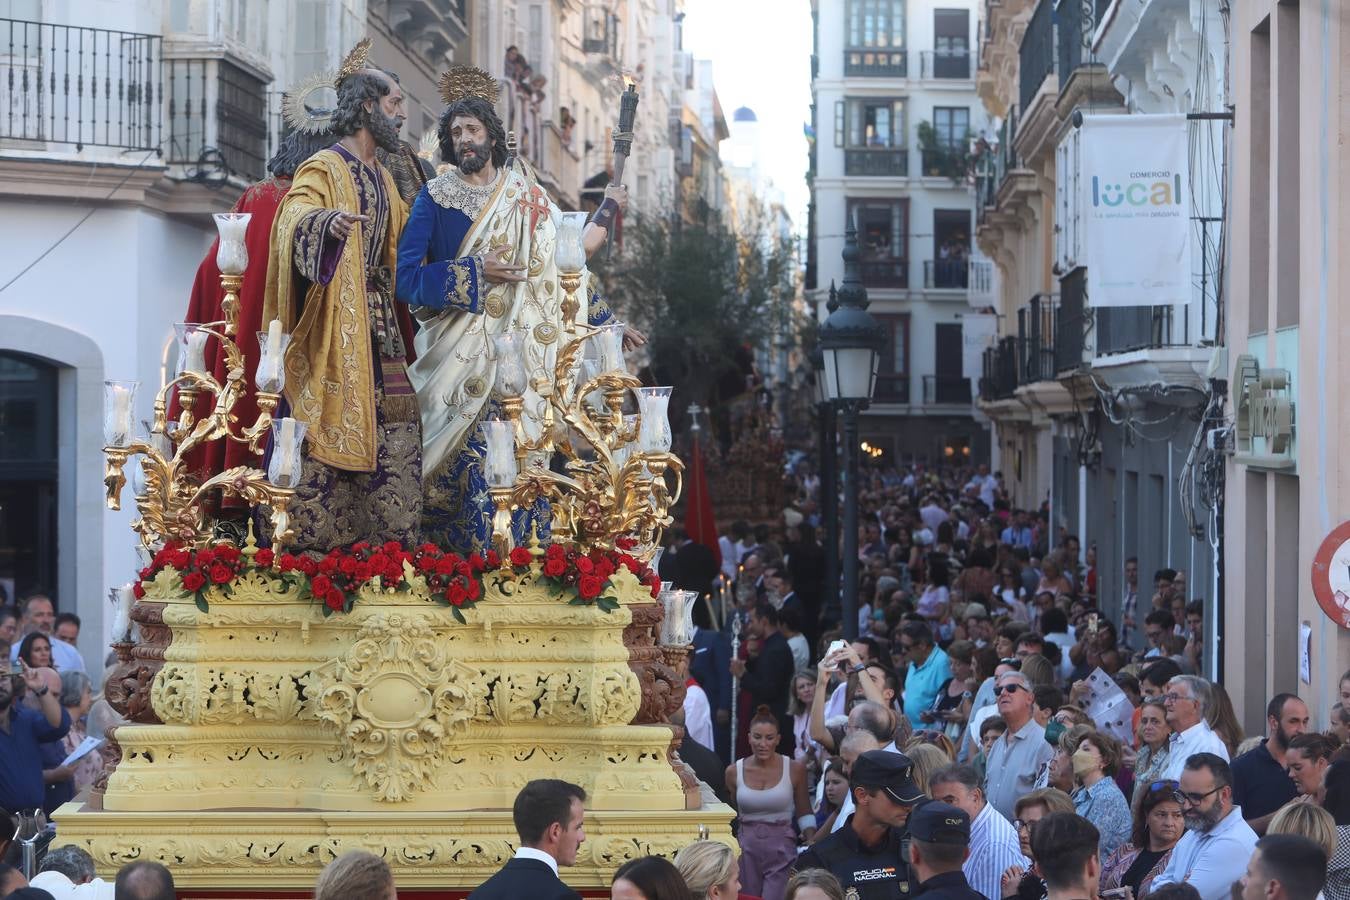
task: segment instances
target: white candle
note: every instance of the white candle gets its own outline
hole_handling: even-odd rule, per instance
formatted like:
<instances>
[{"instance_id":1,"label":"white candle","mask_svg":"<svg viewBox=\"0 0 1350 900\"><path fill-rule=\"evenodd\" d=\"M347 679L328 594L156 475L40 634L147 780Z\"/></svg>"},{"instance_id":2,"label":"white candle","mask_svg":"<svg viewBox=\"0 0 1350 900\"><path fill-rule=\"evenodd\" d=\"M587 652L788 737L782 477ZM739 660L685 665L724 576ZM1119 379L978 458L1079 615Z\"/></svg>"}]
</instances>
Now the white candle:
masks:
<instances>
[{"instance_id":1,"label":"white candle","mask_svg":"<svg viewBox=\"0 0 1350 900\"><path fill-rule=\"evenodd\" d=\"M124 435L129 435L132 429L131 392L124 390L118 390L113 393L114 411L114 419L118 431Z\"/></svg>"},{"instance_id":2,"label":"white candle","mask_svg":"<svg viewBox=\"0 0 1350 900\"><path fill-rule=\"evenodd\" d=\"M274 360L278 359L281 352L282 327L279 319L274 319L269 323L267 335L267 354Z\"/></svg>"},{"instance_id":3,"label":"white candle","mask_svg":"<svg viewBox=\"0 0 1350 900\"><path fill-rule=\"evenodd\" d=\"M195 329L188 332L185 336L184 359L183 370L193 372L204 372L206 368L204 350L209 333L200 329Z\"/></svg>"},{"instance_id":4,"label":"white candle","mask_svg":"<svg viewBox=\"0 0 1350 900\"><path fill-rule=\"evenodd\" d=\"M289 478L294 475L294 466L293 451L295 440L295 420L291 417L284 417L281 422L281 441L278 450L282 455L278 468L278 475Z\"/></svg>"}]
</instances>

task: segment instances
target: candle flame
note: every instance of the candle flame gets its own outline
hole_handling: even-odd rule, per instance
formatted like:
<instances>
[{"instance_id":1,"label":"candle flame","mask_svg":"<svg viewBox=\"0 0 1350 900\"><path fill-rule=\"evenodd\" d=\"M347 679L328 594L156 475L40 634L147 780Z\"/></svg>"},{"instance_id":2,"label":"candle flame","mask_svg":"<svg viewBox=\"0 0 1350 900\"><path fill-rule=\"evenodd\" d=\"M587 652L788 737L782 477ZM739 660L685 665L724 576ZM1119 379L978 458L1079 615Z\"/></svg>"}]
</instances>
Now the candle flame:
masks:
<instances>
[{"instance_id":1,"label":"candle flame","mask_svg":"<svg viewBox=\"0 0 1350 900\"><path fill-rule=\"evenodd\" d=\"M625 87L625 90L636 93L637 89L637 82L629 74L624 74L623 79Z\"/></svg>"}]
</instances>

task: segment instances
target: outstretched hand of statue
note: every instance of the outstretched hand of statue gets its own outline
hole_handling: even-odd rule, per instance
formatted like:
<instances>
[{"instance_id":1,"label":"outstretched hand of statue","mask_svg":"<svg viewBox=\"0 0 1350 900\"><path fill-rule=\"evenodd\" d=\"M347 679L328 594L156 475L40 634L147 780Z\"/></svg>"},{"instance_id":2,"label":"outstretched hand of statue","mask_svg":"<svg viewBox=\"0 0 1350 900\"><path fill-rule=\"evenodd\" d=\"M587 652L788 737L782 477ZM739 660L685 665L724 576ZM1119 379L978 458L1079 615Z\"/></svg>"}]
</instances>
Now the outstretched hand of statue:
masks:
<instances>
[{"instance_id":1,"label":"outstretched hand of statue","mask_svg":"<svg viewBox=\"0 0 1350 900\"><path fill-rule=\"evenodd\" d=\"M605 198L614 200L619 206L620 211L626 210L629 198L628 191L625 185L621 184L609 184L605 189L604 194Z\"/></svg>"},{"instance_id":2,"label":"outstretched hand of statue","mask_svg":"<svg viewBox=\"0 0 1350 900\"><path fill-rule=\"evenodd\" d=\"M509 263L509 256L513 248L509 245L503 245L496 250L486 255L483 259L483 276L486 281L496 284L521 282L526 280L526 267Z\"/></svg>"},{"instance_id":3,"label":"outstretched hand of statue","mask_svg":"<svg viewBox=\"0 0 1350 900\"><path fill-rule=\"evenodd\" d=\"M631 351L643 346L647 343L647 338L641 331L629 325L624 325L623 348L626 351Z\"/></svg>"},{"instance_id":4,"label":"outstretched hand of statue","mask_svg":"<svg viewBox=\"0 0 1350 900\"><path fill-rule=\"evenodd\" d=\"M329 228L330 234L338 240L343 240L348 237L355 223L369 221L369 216L343 212L341 212L331 220Z\"/></svg>"}]
</instances>

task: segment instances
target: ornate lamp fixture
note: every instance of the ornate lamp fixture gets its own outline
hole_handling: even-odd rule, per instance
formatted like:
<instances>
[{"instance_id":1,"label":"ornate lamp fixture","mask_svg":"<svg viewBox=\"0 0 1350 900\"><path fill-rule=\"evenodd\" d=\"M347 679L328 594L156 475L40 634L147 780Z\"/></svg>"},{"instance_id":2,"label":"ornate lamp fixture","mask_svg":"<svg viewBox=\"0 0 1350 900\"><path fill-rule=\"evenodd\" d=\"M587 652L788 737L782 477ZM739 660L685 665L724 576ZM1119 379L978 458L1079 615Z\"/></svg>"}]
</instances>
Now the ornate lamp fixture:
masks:
<instances>
[{"instance_id":1,"label":"ornate lamp fixture","mask_svg":"<svg viewBox=\"0 0 1350 900\"><path fill-rule=\"evenodd\" d=\"M210 540L212 529L204 510L204 502L213 491L236 495L250 504L270 506L275 543L285 546L292 538L287 509L301 474L300 451L307 424L290 417L273 418L284 386L284 355L290 340L277 320L259 334L260 359L256 376L258 418L250 425L241 425L232 411L244 391L244 357L236 341L239 291L249 259L244 237L251 214L215 214L220 241L216 259L221 273L223 320L204 324L186 323L177 326L180 362L176 376L158 390L149 436L134 437L136 382L105 381L105 485L108 508L119 510L126 478L122 470L130 457L139 454L145 489L135 497L140 518L132 523L146 549L154 549L171 540L190 546ZM186 456L199 445L222 438L246 444L253 453L261 453L270 435L273 450L267 471L245 466L232 467L200 483L187 469ZM213 338L226 358L227 376L222 384L207 369L204 350ZM176 422L167 421L168 400L175 389L181 412ZM210 395L215 401L198 417L198 400Z\"/></svg>"},{"instance_id":2,"label":"ornate lamp fixture","mask_svg":"<svg viewBox=\"0 0 1350 900\"><path fill-rule=\"evenodd\" d=\"M560 307L566 324L554 367L547 421L540 435L528 435L521 416L527 379L520 350L529 335L514 331L495 339L497 364L494 390L501 403L504 419L486 422L488 482L495 506L493 541L500 553L512 548L511 512L545 498L551 506L553 539L585 549L617 549L621 538L636 540L634 555L647 561L655 553L662 530L672 522L668 511L681 494L683 463L673 454L668 412L671 387L645 387L624 368L622 324L595 327L578 324L581 271L586 259L582 239L585 213L566 213L558 229L555 256L565 297ZM547 461L554 450L566 457L563 473L551 471ZM638 415L623 415L624 401L630 390L636 398ZM674 490L668 484L667 475L674 475Z\"/></svg>"}]
</instances>

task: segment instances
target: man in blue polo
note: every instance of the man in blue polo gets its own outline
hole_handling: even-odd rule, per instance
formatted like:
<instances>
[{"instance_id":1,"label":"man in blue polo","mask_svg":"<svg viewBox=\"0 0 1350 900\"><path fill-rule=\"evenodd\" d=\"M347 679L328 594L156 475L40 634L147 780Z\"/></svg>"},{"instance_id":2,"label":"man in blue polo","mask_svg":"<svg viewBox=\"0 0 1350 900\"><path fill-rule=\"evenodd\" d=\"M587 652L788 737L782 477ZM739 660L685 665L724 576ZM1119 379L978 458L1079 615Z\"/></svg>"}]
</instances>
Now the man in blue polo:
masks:
<instances>
[{"instance_id":1,"label":"man in blue polo","mask_svg":"<svg viewBox=\"0 0 1350 900\"><path fill-rule=\"evenodd\" d=\"M69 715L58 703L58 692L51 689L51 682L60 683L56 673L50 668L31 668L22 663L22 675L0 675L0 808L10 812L41 808L44 800L43 773L39 743L61 740L71 727ZM36 712L20 702L25 691L31 691L39 702L42 712Z\"/></svg>"},{"instance_id":2,"label":"man in blue polo","mask_svg":"<svg viewBox=\"0 0 1350 900\"><path fill-rule=\"evenodd\" d=\"M931 707L941 687L951 676L950 664L947 654L936 645L932 631L927 624L919 622L908 622L900 629L899 646L909 664L904 684L904 711L916 730L926 727L919 714Z\"/></svg>"}]
</instances>

